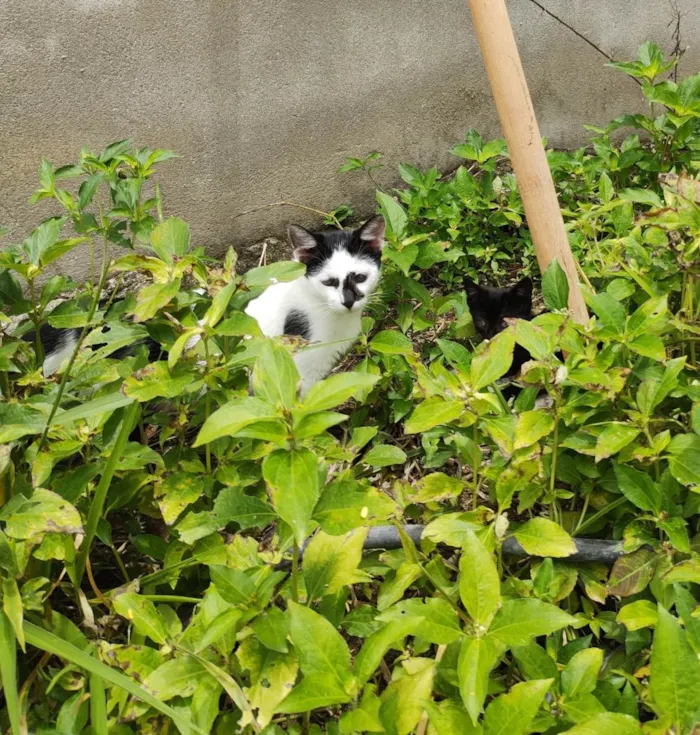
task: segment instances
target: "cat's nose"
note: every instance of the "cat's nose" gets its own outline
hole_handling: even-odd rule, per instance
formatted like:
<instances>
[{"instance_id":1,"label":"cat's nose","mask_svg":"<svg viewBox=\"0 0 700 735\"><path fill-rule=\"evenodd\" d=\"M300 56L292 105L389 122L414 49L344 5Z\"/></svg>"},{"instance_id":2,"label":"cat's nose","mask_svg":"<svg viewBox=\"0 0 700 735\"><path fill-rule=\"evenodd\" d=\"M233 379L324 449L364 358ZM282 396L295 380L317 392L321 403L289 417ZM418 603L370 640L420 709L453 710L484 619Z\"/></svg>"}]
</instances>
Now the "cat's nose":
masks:
<instances>
[{"instance_id":1,"label":"cat's nose","mask_svg":"<svg viewBox=\"0 0 700 735\"><path fill-rule=\"evenodd\" d=\"M348 299L350 300L345 300L342 302L345 307L349 310L352 310L352 308L354 304L354 299Z\"/></svg>"}]
</instances>

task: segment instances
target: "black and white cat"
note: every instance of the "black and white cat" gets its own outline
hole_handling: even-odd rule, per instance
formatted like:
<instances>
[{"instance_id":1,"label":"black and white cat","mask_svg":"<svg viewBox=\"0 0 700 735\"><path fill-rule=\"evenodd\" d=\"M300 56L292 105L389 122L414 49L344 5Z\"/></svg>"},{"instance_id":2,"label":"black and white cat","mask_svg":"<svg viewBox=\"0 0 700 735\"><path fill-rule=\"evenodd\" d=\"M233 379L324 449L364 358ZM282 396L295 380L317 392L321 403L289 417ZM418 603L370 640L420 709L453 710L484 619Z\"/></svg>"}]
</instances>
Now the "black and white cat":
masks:
<instances>
[{"instance_id":1,"label":"black and white cat","mask_svg":"<svg viewBox=\"0 0 700 735\"><path fill-rule=\"evenodd\" d=\"M312 385L327 376L360 334L363 308L379 283L382 249L384 245L385 222L382 216L375 216L357 229L313 233L297 225L289 227L289 239L294 248L294 258L307 266L305 275L293 281L274 284L247 305L246 312L257 320L262 332L267 336L289 335L302 337L311 343L296 353L295 360L301 379L301 396L305 394Z\"/></svg>"},{"instance_id":2,"label":"black and white cat","mask_svg":"<svg viewBox=\"0 0 700 735\"><path fill-rule=\"evenodd\" d=\"M466 277L464 283L469 308L477 332L484 339L490 339L507 327L506 319L513 318L528 320L533 319L532 308L532 295L533 285L530 278L525 278L511 286L498 288L478 285ZM529 352L516 343L511 367L505 377L511 377L518 374L523 364L531 359Z\"/></svg>"}]
</instances>

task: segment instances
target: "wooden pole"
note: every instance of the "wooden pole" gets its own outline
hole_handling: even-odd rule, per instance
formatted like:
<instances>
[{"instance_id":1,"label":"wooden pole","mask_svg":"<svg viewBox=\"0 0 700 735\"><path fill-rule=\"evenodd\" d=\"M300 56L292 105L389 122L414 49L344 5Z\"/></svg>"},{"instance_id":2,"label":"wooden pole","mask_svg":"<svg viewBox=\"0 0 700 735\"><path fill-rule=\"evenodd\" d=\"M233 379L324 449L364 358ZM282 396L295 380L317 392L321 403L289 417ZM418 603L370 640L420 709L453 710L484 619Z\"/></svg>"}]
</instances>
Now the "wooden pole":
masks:
<instances>
[{"instance_id":1,"label":"wooden pole","mask_svg":"<svg viewBox=\"0 0 700 735\"><path fill-rule=\"evenodd\" d=\"M527 221L530 229L540 270L544 272L551 260L556 257L567 276L569 283L569 307L575 320L580 323L588 322L588 314L579 285L575 261L568 242L560 209L518 51L504 0L468 0L475 28L498 113L523 202Z\"/></svg>"}]
</instances>

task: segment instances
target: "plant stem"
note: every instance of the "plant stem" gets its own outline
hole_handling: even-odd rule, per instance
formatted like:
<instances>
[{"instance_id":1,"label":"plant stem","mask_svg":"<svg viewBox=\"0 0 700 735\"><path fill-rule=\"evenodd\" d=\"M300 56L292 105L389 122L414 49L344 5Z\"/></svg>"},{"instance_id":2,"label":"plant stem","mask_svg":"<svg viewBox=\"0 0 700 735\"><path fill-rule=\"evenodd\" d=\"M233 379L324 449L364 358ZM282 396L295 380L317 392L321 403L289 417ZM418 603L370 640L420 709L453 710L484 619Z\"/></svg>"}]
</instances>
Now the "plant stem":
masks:
<instances>
[{"instance_id":1,"label":"plant stem","mask_svg":"<svg viewBox=\"0 0 700 735\"><path fill-rule=\"evenodd\" d=\"M624 503L628 500L623 496L610 503L578 526L575 533L581 533L587 528L593 525L601 518Z\"/></svg>"},{"instance_id":2,"label":"plant stem","mask_svg":"<svg viewBox=\"0 0 700 735\"><path fill-rule=\"evenodd\" d=\"M130 431L138 416L140 409L140 404L135 401L126 408L121 428L92 499L87 521L85 537L76 557L76 579L79 586L85 567L86 559L89 554L91 545L94 539L99 521L101 517L107 493L121 455L127 442Z\"/></svg>"},{"instance_id":3,"label":"plant stem","mask_svg":"<svg viewBox=\"0 0 700 735\"><path fill-rule=\"evenodd\" d=\"M292 566L291 573L291 592L292 600L296 603L298 603L298 586L299 564L299 554L300 550L297 542L295 539L293 546Z\"/></svg>"},{"instance_id":4,"label":"plant stem","mask_svg":"<svg viewBox=\"0 0 700 735\"><path fill-rule=\"evenodd\" d=\"M100 281L96 290L89 310L85 325L81 331L75 347L61 378L57 394L54 400L52 407L39 443L38 452L41 452L45 444L50 427L58 409L73 366L85 338L88 332L92 327L91 323L98 306L101 292L106 278L108 266L107 259L107 241L105 235L103 241L103 257Z\"/></svg>"},{"instance_id":5,"label":"plant stem","mask_svg":"<svg viewBox=\"0 0 700 735\"><path fill-rule=\"evenodd\" d=\"M555 486L557 462L559 435L559 402L557 398L555 401L554 420L554 432L552 452L552 457L550 465L550 493L553 497L553 509L556 509L558 517L562 517L559 511L558 503L555 494Z\"/></svg>"},{"instance_id":6,"label":"plant stem","mask_svg":"<svg viewBox=\"0 0 700 735\"><path fill-rule=\"evenodd\" d=\"M44 358L44 352L40 334L40 329L41 319L36 301L34 280L33 278L29 280L30 295L32 307L32 317L31 317L35 327L35 345L36 359L39 367L43 366Z\"/></svg>"},{"instance_id":7,"label":"plant stem","mask_svg":"<svg viewBox=\"0 0 700 735\"><path fill-rule=\"evenodd\" d=\"M473 450L472 466L473 482L473 495L472 510L476 510L478 503L478 499L479 479L478 475L479 469L479 453L477 420L475 421L473 427L473 441L474 445Z\"/></svg>"}]
</instances>

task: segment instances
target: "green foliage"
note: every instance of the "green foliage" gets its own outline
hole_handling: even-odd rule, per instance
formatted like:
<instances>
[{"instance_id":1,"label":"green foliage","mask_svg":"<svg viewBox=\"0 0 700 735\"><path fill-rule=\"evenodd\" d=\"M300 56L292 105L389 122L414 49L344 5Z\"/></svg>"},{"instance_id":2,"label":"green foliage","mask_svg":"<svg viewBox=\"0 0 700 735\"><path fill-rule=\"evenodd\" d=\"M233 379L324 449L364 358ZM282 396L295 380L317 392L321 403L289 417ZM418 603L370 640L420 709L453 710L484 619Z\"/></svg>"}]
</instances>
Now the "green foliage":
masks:
<instances>
[{"instance_id":1,"label":"green foliage","mask_svg":"<svg viewBox=\"0 0 700 735\"><path fill-rule=\"evenodd\" d=\"M300 400L294 355L299 340L264 338L244 308L268 284L301 276L303 265L284 261L239 274L232 249L221 263L208 259L183 220L165 217L154 173L173 153L115 143L97 156L84 149L77 164L58 168L43 160L35 200L52 200L62 209L0 255L0 675L0 729L39 732L280 732L582 733L672 732L689 735L698 724L700 418L696 345L700 331L698 171L700 88L696 76L674 82L660 78L674 66L653 44L644 44L636 61L613 65L640 80L650 113L625 116L593 131L590 148L547 153L592 316L589 325L574 324L567 311L569 283L555 260L541 277L546 312L531 321L516 320L487 344L477 345L462 285L465 274L502 283L535 268L530 238L503 141L485 141L473 131L452 152L464 162L450 176L400 165L406 189L376 194L389 226L383 284L346 369L317 384ZM20 339L33 323L80 329L79 346L53 376L42 376L43 344ZM91 281L81 286L45 270L73 247L82 247L94 265ZM617 540L626 552L612 565L572 560L578 537ZM401 549L362 551L372 526L392 524L401 531ZM522 392L512 401L500 390L518 345L532 355L516 380ZM382 155L373 153L341 167L374 178ZM140 346L127 358L113 356L148 335L161 346L156 361ZM418 546L402 530L409 522L426 525ZM510 537L528 554L517 562L503 552ZM141 278L122 301L116 294L132 273ZM110 263L108 244L123 246L125 254ZM330 214L333 225L352 214L342 206ZM536 394L547 395L551 408L535 406Z\"/></svg>"}]
</instances>

